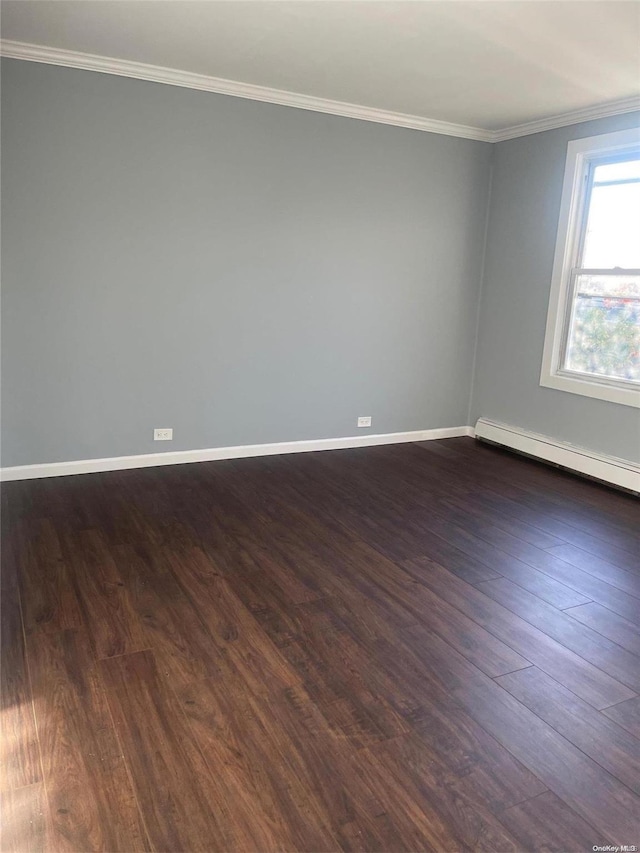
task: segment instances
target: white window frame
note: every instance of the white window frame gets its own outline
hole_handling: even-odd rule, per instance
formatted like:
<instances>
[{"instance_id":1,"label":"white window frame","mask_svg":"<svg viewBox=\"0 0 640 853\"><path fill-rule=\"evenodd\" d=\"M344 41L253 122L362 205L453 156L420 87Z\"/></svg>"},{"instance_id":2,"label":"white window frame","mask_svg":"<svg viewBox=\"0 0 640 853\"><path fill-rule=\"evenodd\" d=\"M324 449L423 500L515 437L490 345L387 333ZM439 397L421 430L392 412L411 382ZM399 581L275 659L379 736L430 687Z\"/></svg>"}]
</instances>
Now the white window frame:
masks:
<instances>
[{"instance_id":1,"label":"white window frame","mask_svg":"<svg viewBox=\"0 0 640 853\"><path fill-rule=\"evenodd\" d=\"M590 165L593 161L605 157L637 152L640 148L640 127L628 130L575 140L568 144L548 312L540 380L542 386L640 408L640 389L624 381L574 372L562 368L561 361L566 343L571 312L574 271L577 265L588 200L588 180Z\"/></svg>"}]
</instances>

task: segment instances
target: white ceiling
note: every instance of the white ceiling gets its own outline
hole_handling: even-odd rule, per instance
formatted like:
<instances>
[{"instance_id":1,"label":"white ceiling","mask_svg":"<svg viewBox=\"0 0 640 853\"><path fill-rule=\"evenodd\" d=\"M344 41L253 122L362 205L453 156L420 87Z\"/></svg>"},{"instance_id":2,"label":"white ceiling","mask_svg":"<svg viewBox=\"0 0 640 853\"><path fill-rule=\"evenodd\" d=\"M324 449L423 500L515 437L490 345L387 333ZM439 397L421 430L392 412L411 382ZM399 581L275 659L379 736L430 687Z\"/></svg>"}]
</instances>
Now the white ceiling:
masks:
<instances>
[{"instance_id":1,"label":"white ceiling","mask_svg":"<svg viewBox=\"0 0 640 853\"><path fill-rule=\"evenodd\" d=\"M494 130L640 95L640 4L634 0L552 0L472 0L194 0L3 0L1 7L1 38L133 61L446 122Z\"/></svg>"}]
</instances>

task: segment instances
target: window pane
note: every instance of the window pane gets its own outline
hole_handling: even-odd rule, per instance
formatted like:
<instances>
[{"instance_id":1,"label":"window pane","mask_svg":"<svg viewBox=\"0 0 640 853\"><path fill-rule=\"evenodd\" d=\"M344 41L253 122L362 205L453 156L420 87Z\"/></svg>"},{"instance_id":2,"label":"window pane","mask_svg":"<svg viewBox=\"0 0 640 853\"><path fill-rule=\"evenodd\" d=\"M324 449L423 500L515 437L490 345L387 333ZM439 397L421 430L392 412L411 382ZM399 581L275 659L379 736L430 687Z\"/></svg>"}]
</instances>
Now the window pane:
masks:
<instances>
[{"instance_id":1,"label":"window pane","mask_svg":"<svg viewBox=\"0 0 640 853\"><path fill-rule=\"evenodd\" d=\"M640 276L599 276L577 275L567 346L565 367L572 371L588 373L610 378L640 382Z\"/></svg>"},{"instance_id":2,"label":"window pane","mask_svg":"<svg viewBox=\"0 0 640 853\"><path fill-rule=\"evenodd\" d=\"M634 179L640 178L640 159L634 159L621 162L604 164L596 167L594 171L594 183L617 180Z\"/></svg>"},{"instance_id":3,"label":"window pane","mask_svg":"<svg viewBox=\"0 0 640 853\"><path fill-rule=\"evenodd\" d=\"M583 255L581 266L585 268L608 269L616 267L629 268L640 268L640 182L633 183L594 186L592 190Z\"/></svg>"}]
</instances>

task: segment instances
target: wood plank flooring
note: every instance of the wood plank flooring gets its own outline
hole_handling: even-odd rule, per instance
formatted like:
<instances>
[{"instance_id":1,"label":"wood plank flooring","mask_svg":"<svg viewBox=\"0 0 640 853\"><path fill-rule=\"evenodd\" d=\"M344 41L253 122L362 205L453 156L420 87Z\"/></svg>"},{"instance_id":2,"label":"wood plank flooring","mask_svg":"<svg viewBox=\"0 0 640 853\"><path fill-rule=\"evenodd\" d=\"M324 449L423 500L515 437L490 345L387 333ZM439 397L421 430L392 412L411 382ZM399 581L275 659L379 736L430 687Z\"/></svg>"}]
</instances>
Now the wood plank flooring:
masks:
<instances>
[{"instance_id":1,"label":"wood plank flooring","mask_svg":"<svg viewBox=\"0 0 640 853\"><path fill-rule=\"evenodd\" d=\"M389 851L590 851L595 845L640 845L640 505L637 499L465 438L441 441L7 483L2 494L2 853L46 851Z\"/></svg>"}]
</instances>

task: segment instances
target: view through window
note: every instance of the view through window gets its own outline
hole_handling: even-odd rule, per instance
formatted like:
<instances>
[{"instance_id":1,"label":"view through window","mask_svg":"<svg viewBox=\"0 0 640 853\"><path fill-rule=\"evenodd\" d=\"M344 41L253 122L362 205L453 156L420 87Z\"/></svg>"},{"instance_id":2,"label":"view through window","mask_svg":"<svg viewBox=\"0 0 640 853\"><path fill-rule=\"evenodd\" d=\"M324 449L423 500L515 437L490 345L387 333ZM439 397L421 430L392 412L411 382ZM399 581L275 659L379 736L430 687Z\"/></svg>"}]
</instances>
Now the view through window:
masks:
<instances>
[{"instance_id":1,"label":"view through window","mask_svg":"<svg viewBox=\"0 0 640 853\"><path fill-rule=\"evenodd\" d=\"M569 371L640 384L640 153L623 159L613 158L591 161L585 176L585 202L578 244L577 266L571 271L571 301L562 368Z\"/></svg>"}]
</instances>

